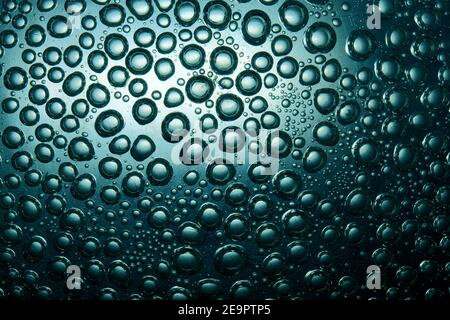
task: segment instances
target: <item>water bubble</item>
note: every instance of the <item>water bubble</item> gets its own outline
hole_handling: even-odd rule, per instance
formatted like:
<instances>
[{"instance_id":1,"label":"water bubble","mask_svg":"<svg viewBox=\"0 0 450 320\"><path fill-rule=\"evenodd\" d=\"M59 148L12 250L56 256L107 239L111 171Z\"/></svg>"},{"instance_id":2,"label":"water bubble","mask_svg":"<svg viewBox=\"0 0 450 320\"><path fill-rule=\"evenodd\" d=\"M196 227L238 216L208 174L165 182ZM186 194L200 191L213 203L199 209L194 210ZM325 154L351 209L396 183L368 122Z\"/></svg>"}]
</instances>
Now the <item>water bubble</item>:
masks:
<instances>
[{"instance_id":1,"label":"water bubble","mask_svg":"<svg viewBox=\"0 0 450 320\"><path fill-rule=\"evenodd\" d=\"M301 179L294 171L285 169L287 170L282 170L277 173L272 179L272 183L276 194L283 198L287 198L287 199L296 197L301 189L302 185Z\"/></svg>"},{"instance_id":2,"label":"water bubble","mask_svg":"<svg viewBox=\"0 0 450 320\"><path fill-rule=\"evenodd\" d=\"M346 51L349 56L355 60L359 61L368 59L374 52L376 48L376 42L375 38L372 33L366 30L353 30L350 34L347 40L346 45Z\"/></svg>"},{"instance_id":3,"label":"water bubble","mask_svg":"<svg viewBox=\"0 0 450 320\"><path fill-rule=\"evenodd\" d=\"M174 75L175 71L175 66L173 62L170 59L166 58L162 58L158 60L157 60L155 64L155 73L159 80L164 81L170 78Z\"/></svg>"},{"instance_id":4,"label":"water bubble","mask_svg":"<svg viewBox=\"0 0 450 320\"><path fill-rule=\"evenodd\" d=\"M199 4L197 0L182 0L177 2L175 6L174 12L177 22L184 27L188 27L195 23L198 18L200 14L200 8Z\"/></svg>"},{"instance_id":5,"label":"water bubble","mask_svg":"<svg viewBox=\"0 0 450 320\"><path fill-rule=\"evenodd\" d=\"M245 268L248 260L247 254L243 246L230 244L219 248L215 253L214 258L216 268L222 273L226 275L231 275L238 274L241 270Z\"/></svg>"},{"instance_id":6,"label":"water bubble","mask_svg":"<svg viewBox=\"0 0 450 320\"><path fill-rule=\"evenodd\" d=\"M109 27L116 27L122 25L125 20L125 11L123 7L121 5L117 4L108 4L101 9L99 13L100 21L105 25ZM129 1L127 1L128 5ZM131 9L132 13L134 13Z\"/></svg>"},{"instance_id":7,"label":"water bubble","mask_svg":"<svg viewBox=\"0 0 450 320\"><path fill-rule=\"evenodd\" d=\"M181 50L180 55L180 60L184 67L189 70L193 70L198 69L203 66L203 65L205 61L205 51L199 46L195 44L191 44L186 46Z\"/></svg>"},{"instance_id":8,"label":"water bubble","mask_svg":"<svg viewBox=\"0 0 450 320\"><path fill-rule=\"evenodd\" d=\"M87 30L91 31L95 29L97 25L97 21L95 17L91 15L85 15L81 20L81 24L84 29Z\"/></svg>"},{"instance_id":9,"label":"water bubble","mask_svg":"<svg viewBox=\"0 0 450 320\"><path fill-rule=\"evenodd\" d=\"M109 103L110 99L110 93L108 89L103 85L98 83L94 83L89 86L86 93L87 99L91 105L97 108L101 108L104 107Z\"/></svg>"},{"instance_id":10,"label":"water bubble","mask_svg":"<svg viewBox=\"0 0 450 320\"><path fill-rule=\"evenodd\" d=\"M228 4L224 1L220 0L215 0L207 3L203 9L204 13L204 20L206 24L212 28L222 30L226 28L231 19L231 9Z\"/></svg>"},{"instance_id":11,"label":"water bubble","mask_svg":"<svg viewBox=\"0 0 450 320\"><path fill-rule=\"evenodd\" d=\"M316 84L320 82L320 72L318 68L312 65L307 65L309 66L306 66L300 70L300 75L299 80L300 84L304 85L305 86L311 86Z\"/></svg>"},{"instance_id":12,"label":"water bubble","mask_svg":"<svg viewBox=\"0 0 450 320\"><path fill-rule=\"evenodd\" d=\"M86 83L86 79L83 73L77 71L73 73L72 73L66 77L63 83L63 90L66 95L73 97L79 95L80 93L84 91Z\"/></svg>"},{"instance_id":13,"label":"water bubble","mask_svg":"<svg viewBox=\"0 0 450 320\"><path fill-rule=\"evenodd\" d=\"M25 142L25 137L23 131L18 128L13 126L9 126L4 129L2 135L2 141L3 145L10 149L16 149L23 145Z\"/></svg>"},{"instance_id":14,"label":"water bubble","mask_svg":"<svg viewBox=\"0 0 450 320\"><path fill-rule=\"evenodd\" d=\"M129 73L127 69L121 66L115 66L108 70L108 80L111 85L115 87L124 87L126 84L129 78Z\"/></svg>"},{"instance_id":15,"label":"water bubble","mask_svg":"<svg viewBox=\"0 0 450 320\"><path fill-rule=\"evenodd\" d=\"M174 87L167 89L165 96L164 97L164 105L168 108L174 108L179 106L182 105L185 100L184 95L181 90L178 89Z\"/></svg>"},{"instance_id":16,"label":"water bubble","mask_svg":"<svg viewBox=\"0 0 450 320\"><path fill-rule=\"evenodd\" d=\"M120 260L116 260L111 263L111 264L108 270L108 277L111 282L119 287L124 288L128 287L131 281L131 272L129 266L124 262Z\"/></svg>"},{"instance_id":17,"label":"water bubble","mask_svg":"<svg viewBox=\"0 0 450 320\"><path fill-rule=\"evenodd\" d=\"M364 138L360 138L355 141L352 147L352 152L355 160L364 164L370 164L372 165L377 163L379 159L380 153L378 145L373 139Z\"/></svg>"},{"instance_id":18,"label":"water bubble","mask_svg":"<svg viewBox=\"0 0 450 320\"><path fill-rule=\"evenodd\" d=\"M308 231L309 225L309 220L305 212L297 209L291 209L287 211L282 215L282 221L285 232L289 235L294 236L299 236L303 234Z\"/></svg>"},{"instance_id":19,"label":"water bubble","mask_svg":"<svg viewBox=\"0 0 450 320\"><path fill-rule=\"evenodd\" d=\"M139 172L134 171L129 173L123 178L122 183L122 191L123 191L125 195L132 197L137 197L144 191L145 183L143 175Z\"/></svg>"},{"instance_id":20,"label":"water bubble","mask_svg":"<svg viewBox=\"0 0 450 320\"><path fill-rule=\"evenodd\" d=\"M133 37L134 42L140 47L147 48L153 45L154 41L155 43L156 36L155 32L151 29L146 27L142 27L142 28L137 29L134 34Z\"/></svg>"},{"instance_id":21,"label":"water bubble","mask_svg":"<svg viewBox=\"0 0 450 320\"><path fill-rule=\"evenodd\" d=\"M428 60L433 58L437 50L437 45L434 39L431 38L427 35L416 38L416 40L412 42L410 49L411 52L414 57L420 60Z\"/></svg>"},{"instance_id":22,"label":"water bubble","mask_svg":"<svg viewBox=\"0 0 450 320\"><path fill-rule=\"evenodd\" d=\"M383 96L383 101L388 109L395 113L399 113L408 108L410 104L410 98L405 89L397 86L393 86L386 90Z\"/></svg>"},{"instance_id":23,"label":"water bubble","mask_svg":"<svg viewBox=\"0 0 450 320\"><path fill-rule=\"evenodd\" d=\"M348 213L353 214L360 214L364 212L366 208L370 205L370 200L367 194L361 189L358 188L353 190L347 195L345 202L345 206Z\"/></svg>"},{"instance_id":24,"label":"water bubble","mask_svg":"<svg viewBox=\"0 0 450 320\"><path fill-rule=\"evenodd\" d=\"M58 38L64 38L68 37L71 33L72 29L70 23L67 18L67 17L62 16L58 15L51 18L50 18L47 24L47 30L49 34L53 37Z\"/></svg>"},{"instance_id":25,"label":"water bubble","mask_svg":"<svg viewBox=\"0 0 450 320\"><path fill-rule=\"evenodd\" d=\"M48 261L46 271L47 272L49 277L54 281L59 281L63 280L66 276L66 272L67 268L70 264L70 260L63 256L55 256Z\"/></svg>"},{"instance_id":26,"label":"water bubble","mask_svg":"<svg viewBox=\"0 0 450 320\"><path fill-rule=\"evenodd\" d=\"M206 172L206 176L211 183L219 185L224 185L228 183L232 179L236 173L235 167L224 159L216 159L211 162L207 167Z\"/></svg>"},{"instance_id":27,"label":"water bubble","mask_svg":"<svg viewBox=\"0 0 450 320\"><path fill-rule=\"evenodd\" d=\"M333 123L326 121L324 121L319 123L314 127L313 134L314 138L321 144L327 146L333 146L337 144L339 140L339 131L337 127Z\"/></svg>"},{"instance_id":28,"label":"water bubble","mask_svg":"<svg viewBox=\"0 0 450 320\"><path fill-rule=\"evenodd\" d=\"M157 114L157 107L154 101L150 99L146 98L144 98L137 100L134 104L132 110L132 114L135 121L142 125L145 125L150 123L156 118Z\"/></svg>"},{"instance_id":29,"label":"water bubble","mask_svg":"<svg viewBox=\"0 0 450 320\"><path fill-rule=\"evenodd\" d=\"M5 87L10 90L23 90L28 84L28 77L26 71L19 67L12 67L7 70L3 77Z\"/></svg>"},{"instance_id":30,"label":"water bubble","mask_svg":"<svg viewBox=\"0 0 450 320\"><path fill-rule=\"evenodd\" d=\"M102 137L111 137L119 133L123 128L125 124L122 115L118 112L114 110L108 110L99 114L96 119L95 124L95 128L98 134Z\"/></svg>"},{"instance_id":31,"label":"water bubble","mask_svg":"<svg viewBox=\"0 0 450 320\"><path fill-rule=\"evenodd\" d=\"M309 52L314 53L326 53L333 49L336 43L336 34L333 28L327 24L322 22L315 22L306 30L303 41L306 48Z\"/></svg>"},{"instance_id":32,"label":"water bubble","mask_svg":"<svg viewBox=\"0 0 450 320\"><path fill-rule=\"evenodd\" d=\"M116 136L111 142L109 146L109 149L113 154L120 155L127 153L130 149L131 145L130 137L129 139L126 135L121 134L123 135Z\"/></svg>"},{"instance_id":33,"label":"water bubble","mask_svg":"<svg viewBox=\"0 0 450 320\"><path fill-rule=\"evenodd\" d=\"M219 227L222 223L222 212L218 206L212 203L207 202L202 205L199 210L197 214L197 220L200 225L206 230L213 230Z\"/></svg>"},{"instance_id":34,"label":"water bubble","mask_svg":"<svg viewBox=\"0 0 450 320\"><path fill-rule=\"evenodd\" d=\"M184 246L174 250L173 257L174 265L178 272L188 274L194 274L198 272L201 267L202 263L202 259L200 254L197 250L193 248L188 246Z\"/></svg>"},{"instance_id":35,"label":"water bubble","mask_svg":"<svg viewBox=\"0 0 450 320\"><path fill-rule=\"evenodd\" d=\"M384 30L376 32L365 27L367 17L365 4L346 1L336 6L324 0L266 0L252 1L144 0L106 1L65 0L59 8L57 0L4 1L0 37L0 75L3 79L2 111L0 204L4 222L0 227L0 263L9 269L0 296L24 298L174 299L210 298L219 299L293 299L313 297L381 299L444 299L449 288L440 285L450 269L444 258L450 253L448 206L450 202L448 179L450 159L447 113L449 99L449 41L444 37L448 7L440 0L429 6L406 1L382 0L378 2ZM389 284L376 294L361 289L356 269L363 273L371 263L392 271L383 277ZM57 289L54 284L66 281L68 265L82 266L82 290ZM419 256L416 265L402 263L405 252ZM352 249L360 260L346 258ZM291 270L304 269L299 280Z\"/></svg>"},{"instance_id":36,"label":"water bubble","mask_svg":"<svg viewBox=\"0 0 450 320\"><path fill-rule=\"evenodd\" d=\"M278 244L279 240L280 242L281 233L279 229L275 224L271 223L262 223L256 230L255 238L258 245L264 248L272 247Z\"/></svg>"},{"instance_id":37,"label":"water bubble","mask_svg":"<svg viewBox=\"0 0 450 320\"><path fill-rule=\"evenodd\" d=\"M155 144L151 138L145 135L139 135L134 141L131 147L130 152L131 156L137 161L142 161L148 158L155 150L156 149Z\"/></svg>"},{"instance_id":38,"label":"water bubble","mask_svg":"<svg viewBox=\"0 0 450 320\"><path fill-rule=\"evenodd\" d=\"M336 113L339 122L344 125L348 125L354 122L359 118L361 111L360 105L356 101L352 100L344 103L340 105Z\"/></svg>"},{"instance_id":39,"label":"water bubble","mask_svg":"<svg viewBox=\"0 0 450 320\"><path fill-rule=\"evenodd\" d=\"M151 17L154 11L154 9L151 1L149 0L127 0L126 5L127 7L130 11L138 20L143 20L141 21L147 20Z\"/></svg>"},{"instance_id":40,"label":"water bubble","mask_svg":"<svg viewBox=\"0 0 450 320\"><path fill-rule=\"evenodd\" d=\"M388 193L383 193L378 195L375 199L373 203L373 208L374 212L380 215L387 217L394 216L398 213L399 209L399 205L397 199L392 194Z\"/></svg>"},{"instance_id":41,"label":"water bubble","mask_svg":"<svg viewBox=\"0 0 450 320\"><path fill-rule=\"evenodd\" d=\"M68 153L70 158L74 160L81 161L86 161L91 160L94 156L95 153L94 148L92 144L89 140L84 137L76 137L70 141L68 148Z\"/></svg>"},{"instance_id":42,"label":"water bubble","mask_svg":"<svg viewBox=\"0 0 450 320\"><path fill-rule=\"evenodd\" d=\"M261 45L266 41L267 37L270 32L271 22L269 16L261 10L252 10L246 13L242 21L242 31L244 39L250 44L255 45Z\"/></svg>"},{"instance_id":43,"label":"water bubble","mask_svg":"<svg viewBox=\"0 0 450 320\"><path fill-rule=\"evenodd\" d=\"M153 58L151 54L146 50L141 48L137 48L130 51L127 55L125 63L128 69L132 73L136 75L141 75L145 74L149 72L152 66L153 62Z\"/></svg>"},{"instance_id":44,"label":"water bubble","mask_svg":"<svg viewBox=\"0 0 450 320\"><path fill-rule=\"evenodd\" d=\"M341 64L340 64L338 60L334 59L331 59L324 63L322 67L322 78L326 81L331 82L335 82L341 76L342 70Z\"/></svg>"},{"instance_id":45,"label":"water bubble","mask_svg":"<svg viewBox=\"0 0 450 320\"><path fill-rule=\"evenodd\" d=\"M228 47L222 46L223 47L218 47L214 49L211 53L210 60L211 67L217 74L221 75L225 75L232 74L236 68L238 63L238 59L237 55L234 50Z\"/></svg>"},{"instance_id":46,"label":"water bubble","mask_svg":"<svg viewBox=\"0 0 450 320\"><path fill-rule=\"evenodd\" d=\"M57 1L55 0L38 0L37 3L37 7L39 11L43 12L47 12L52 10L56 7L57 3Z\"/></svg>"},{"instance_id":47,"label":"water bubble","mask_svg":"<svg viewBox=\"0 0 450 320\"><path fill-rule=\"evenodd\" d=\"M212 32L211 29L206 26L198 26L194 31L194 37L196 41L202 44L206 44L207 43L211 40L212 36Z\"/></svg>"},{"instance_id":48,"label":"water bubble","mask_svg":"<svg viewBox=\"0 0 450 320\"><path fill-rule=\"evenodd\" d=\"M186 94L190 100L196 103L200 103L205 102L212 96L214 89L214 84L209 78L205 76L200 75L198 76L192 77L187 81L186 86Z\"/></svg>"},{"instance_id":49,"label":"water bubble","mask_svg":"<svg viewBox=\"0 0 450 320\"><path fill-rule=\"evenodd\" d=\"M281 59L280 59L277 64L277 70L278 74L283 78L288 79L294 78L297 75L299 68L297 61L292 57L285 57Z\"/></svg>"},{"instance_id":50,"label":"water bubble","mask_svg":"<svg viewBox=\"0 0 450 320\"><path fill-rule=\"evenodd\" d=\"M42 206L39 200L32 196L28 195L24 195L19 198L17 206L18 206L18 212L20 217L26 222L33 222L39 219L42 214L43 210Z\"/></svg>"},{"instance_id":51,"label":"water bubble","mask_svg":"<svg viewBox=\"0 0 450 320\"><path fill-rule=\"evenodd\" d=\"M0 43L3 47L8 48L12 48L17 44L18 38L16 33L12 30L5 30L0 33Z\"/></svg>"},{"instance_id":52,"label":"water bubble","mask_svg":"<svg viewBox=\"0 0 450 320\"><path fill-rule=\"evenodd\" d=\"M128 41L124 36L117 33L111 33L113 34L109 34L105 37L104 44L104 50L109 57L110 58L114 60L119 60L123 58L127 54L129 46Z\"/></svg>"},{"instance_id":53,"label":"water bubble","mask_svg":"<svg viewBox=\"0 0 450 320\"><path fill-rule=\"evenodd\" d=\"M178 229L177 235L180 240L184 243L188 245L197 245L201 244L204 240L204 233L200 226L198 224L191 222L183 222Z\"/></svg>"},{"instance_id":54,"label":"water bubble","mask_svg":"<svg viewBox=\"0 0 450 320\"><path fill-rule=\"evenodd\" d=\"M91 70L95 72L100 73L104 71L107 68L108 64L108 59L106 55L103 51L98 50L94 50L89 54L88 59L88 64Z\"/></svg>"},{"instance_id":55,"label":"water bubble","mask_svg":"<svg viewBox=\"0 0 450 320\"><path fill-rule=\"evenodd\" d=\"M434 109L438 109L445 105L449 100L449 96L447 91L441 86L436 86L438 85L434 86L431 86L427 88L426 89L423 93L420 98L420 100L422 104L423 105L429 109L433 110Z\"/></svg>"},{"instance_id":56,"label":"water bubble","mask_svg":"<svg viewBox=\"0 0 450 320\"><path fill-rule=\"evenodd\" d=\"M168 184L172 177L173 173L173 168L167 160L160 158L158 158L153 160L148 164L146 172L150 182L153 185L164 185Z\"/></svg>"},{"instance_id":57,"label":"water bubble","mask_svg":"<svg viewBox=\"0 0 450 320\"><path fill-rule=\"evenodd\" d=\"M245 70L247 71L241 71L236 78L236 87L238 91L242 94L246 96L249 96L257 94L260 90L262 86L262 82L260 77L259 74L254 71L250 70Z\"/></svg>"},{"instance_id":58,"label":"water bubble","mask_svg":"<svg viewBox=\"0 0 450 320\"><path fill-rule=\"evenodd\" d=\"M327 156L323 149L316 147L309 147L306 151L303 158L303 166L306 171L312 173L318 172L319 171L326 165L327 161Z\"/></svg>"},{"instance_id":59,"label":"water bubble","mask_svg":"<svg viewBox=\"0 0 450 320\"><path fill-rule=\"evenodd\" d=\"M232 121L238 119L242 114L244 110L244 105L241 99L237 96L233 94L223 94L217 99L216 104L216 111L218 116L221 120L228 121Z\"/></svg>"},{"instance_id":60,"label":"water bubble","mask_svg":"<svg viewBox=\"0 0 450 320\"><path fill-rule=\"evenodd\" d=\"M247 201L249 197L249 192L246 186L242 184L238 183L236 183L231 185L226 189L225 196L225 201L231 205L236 206L242 205L247 202Z\"/></svg>"},{"instance_id":61,"label":"water bubble","mask_svg":"<svg viewBox=\"0 0 450 320\"><path fill-rule=\"evenodd\" d=\"M187 135L190 129L190 123L188 118L182 113L178 112L174 112L166 116L163 120L161 125L161 129L162 135L165 140L169 142L175 143L181 141L183 137Z\"/></svg>"},{"instance_id":62,"label":"water bubble","mask_svg":"<svg viewBox=\"0 0 450 320\"><path fill-rule=\"evenodd\" d=\"M278 13L279 11L279 16L284 25L289 31L296 32L300 30L305 27L308 21L309 16L308 11L304 5L298 1L288 0L283 3L280 7Z\"/></svg>"},{"instance_id":63,"label":"water bubble","mask_svg":"<svg viewBox=\"0 0 450 320\"><path fill-rule=\"evenodd\" d=\"M393 82L394 81L399 77L402 70L400 63L395 57L389 56L390 57L386 56L378 59L375 63L375 72L377 76L378 77L382 80L384 81Z\"/></svg>"},{"instance_id":64,"label":"water bubble","mask_svg":"<svg viewBox=\"0 0 450 320\"><path fill-rule=\"evenodd\" d=\"M91 174L86 173L78 176L72 183L70 190L73 196L77 199L81 200L85 200L91 197L95 194L97 183L95 177ZM84 215L82 211L78 209L71 209L73 210L68 210L62 218L64 225L68 230L79 229L83 224L83 219Z\"/></svg>"},{"instance_id":65,"label":"water bubble","mask_svg":"<svg viewBox=\"0 0 450 320\"><path fill-rule=\"evenodd\" d=\"M292 148L292 142L291 138L287 132L281 131L275 131L270 133L267 137L267 153L271 156L277 158L284 158L288 156L291 152Z\"/></svg>"},{"instance_id":66,"label":"water bubble","mask_svg":"<svg viewBox=\"0 0 450 320\"><path fill-rule=\"evenodd\" d=\"M25 40L30 47L39 47L45 43L46 39L46 33L43 27L40 26L35 24L36 25L31 25L26 31L25 36Z\"/></svg>"},{"instance_id":67,"label":"water bubble","mask_svg":"<svg viewBox=\"0 0 450 320\"><path fill-rule=\"evenodd\" d=\"M154 228L157 229L162 229L169 223L170 219L170 214L167 208L160 206L161 207L156 207L151 210L148 215L147 218L148 223Z\"/></svg>"},{"instance_id":68,"label":"water bubble","mask_svg":"<svg viewBox=\"0 0 450 320\"><path fill-rule=\"evenodd\" d=\"M172 52L175 48L177 42L176 39L175 35L169 32L164 32L166 33L162 33L157 37L156 42L156 47L159 53L164 54L168 54Z\"/></svg>"},{"instance_id":69,"label":"water bubble","mask_svg":"<svg viewBox=\"0 0 450 320\"><path fill-rule=\"evenodd\" d=\"M74 68L80 64L83 58L83 53L81 49L77 46L70 46L65 49L65 50L63 54L63 59L67 66Z\"/></svg>"},{"instance_id":70,"label":"water bubble","mask_svg":"<svg viewBox=\"0 0 450 320\"><path fill-rule=\"evenodd\" d=\"M20 121L26 126L32 126L38 123L40 119L40 115L38 109L35 108L31 106L25 106L21 111L19 117Z\"/></svg>"},{"instance_id":71,"label":"water bubble","mask_svg":"<svg viewBox=\"0 0 450 320\"><path fill-rule=\"evenodd\" d=\"M11 163L14 168L19 171L24 172L26 171L32 166L33 162L31 155L31 154L25 151L21 151L14 153L14 154L11 159Z\"/></svg>"},{"instance_id":72,"label":"water bubble","mask_svg":"<svg viewBox=\"0 0 450 320\"><path fill-rule=\"evenodd\" d=\"M319 89L315 91L314 96L314 103L315 107L320 113L325 115L330 113L334 111L334 110L337 106L339 102L339 97L338 93L334 89L324 88L323 89Z\"/></svg>"},{"instance_id":73,"label":"water bubble","mask_svg":"<svg viewBox=\"0 0 450 320\"><path fill-rule=\"evenodd\" d=\"M28 93L28 97L31 102L38 105L42 105L46 103L49 97L49 92L48 88L44 85L36 85L32 87Z\"/></svg>"},{"instance_id":74,"label":"water bubble","mask_svg":"<svg viewBox=\"0 0 450 320\"><path fill-rule=\"evenodd\" d=\"M262 51L261 51L254 54L251 61L252 67L257 71L263 73L268 71L272 68L273 64L273 58L269 53Z\"/></svg>"},{"instance_id":75,"label":"water bubble","mask_svg":"<svg viewBox=\"0 0 450 320\"><path fill-rule=\"evenodd\" d=\"M274 55L277 56L283 56L289 54L291 51L293 46L292 41L288 36L284 35L279 35L274 38L271 43L271 49Z\"/></svg>"}]
</instances>

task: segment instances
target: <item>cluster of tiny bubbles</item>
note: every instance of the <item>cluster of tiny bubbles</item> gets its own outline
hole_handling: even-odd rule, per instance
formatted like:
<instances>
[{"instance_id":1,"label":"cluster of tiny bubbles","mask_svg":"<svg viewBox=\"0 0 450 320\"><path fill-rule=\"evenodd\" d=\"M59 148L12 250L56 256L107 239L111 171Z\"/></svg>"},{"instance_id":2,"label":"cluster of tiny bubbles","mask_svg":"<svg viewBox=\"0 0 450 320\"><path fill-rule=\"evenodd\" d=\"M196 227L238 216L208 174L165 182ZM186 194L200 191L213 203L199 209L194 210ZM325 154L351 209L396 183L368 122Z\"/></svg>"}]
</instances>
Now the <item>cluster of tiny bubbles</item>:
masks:
<instances>
[{"instance_id":1,"label":"cluster of tiny bubbles","mask_svg":"<svg viewBox=\"0 0 450 320\"><path fill-rule=\"evenodd\" d=\"M442 299L450 295L450 50L450 6L447 0L379 1L380 28L369 29L365 1L299 0L2 0L0 16L0 299L346 299ZM381 267L381 290L368 290L365 271L371 264ZM71 265L80 269L80 288L68 287Z\"/></svg>"}]
</instances>

